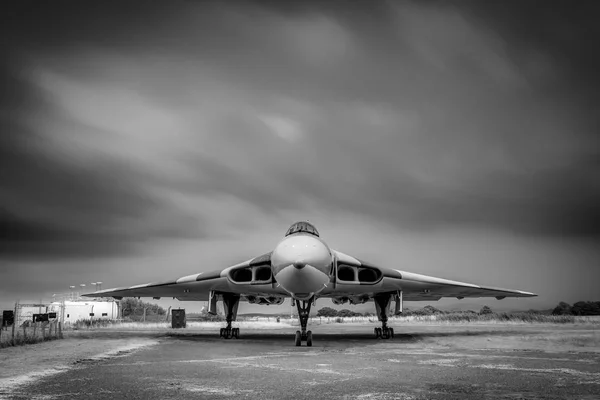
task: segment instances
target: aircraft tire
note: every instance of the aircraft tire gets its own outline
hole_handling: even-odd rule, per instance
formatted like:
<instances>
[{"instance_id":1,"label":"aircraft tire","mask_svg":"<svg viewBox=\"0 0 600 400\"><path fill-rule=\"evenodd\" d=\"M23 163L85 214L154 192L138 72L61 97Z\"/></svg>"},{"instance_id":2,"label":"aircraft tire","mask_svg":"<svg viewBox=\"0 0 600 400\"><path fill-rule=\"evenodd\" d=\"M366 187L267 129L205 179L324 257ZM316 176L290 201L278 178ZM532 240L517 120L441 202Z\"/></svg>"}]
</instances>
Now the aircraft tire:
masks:
<instances>
[{"instance_id":1,"label":"aircraft tire","mask_svg":"<svg viewBox=\"0 0 600 400\"><path fill-rule=\"evenodd\" d=\"M300 331L296 331L295 338L295 345L297 346L301 346L301 333Z\"/></svg>"},{"instance_id":2,"label":"aircraft tire","mask_svg":"<svg viewBox=\"0 0 600 400\"><path fill-rule=\"evenodd\" d=\"M309 347L313 346L312 345L312 332L308 330L306 340L306 345Z\"/></svg>"}]
</instances>

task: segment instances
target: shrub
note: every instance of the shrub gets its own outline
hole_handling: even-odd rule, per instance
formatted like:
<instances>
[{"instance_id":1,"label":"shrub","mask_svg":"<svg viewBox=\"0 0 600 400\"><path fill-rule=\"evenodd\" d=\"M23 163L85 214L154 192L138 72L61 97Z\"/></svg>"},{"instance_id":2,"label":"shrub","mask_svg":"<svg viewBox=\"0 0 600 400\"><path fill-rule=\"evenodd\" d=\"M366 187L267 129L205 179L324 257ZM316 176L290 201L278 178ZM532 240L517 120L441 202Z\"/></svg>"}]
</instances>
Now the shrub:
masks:
<instances>
[{"instance_id":1,"label":"shrub","mask_svg":"<svg viewBox=\"0 0 600 400\"><path fill-rule=\"evenodd\" d=\"M564 302L561 301L554 309L552 312L552 315L572 315L572 307L568 303Z\"/></svg>"},{"instance_id":2,"label":"shrub","mask_svg":"<svg viewBox=\"0 0 600 400\"><path fill-rule=\"evenodd\" d=\"M423 308L423 311L425 314L426 315L443 314L444 312L430 305L428 305Z\"/></svg>"},{"instance_id":3,"label":"shrub","mask_svg":"<svg viewBox=\"0 0 600 400\"><path fill-rule=\"evenodd\" d=\"M483 306L480 311L479 314L481 315L492 314L493 312L490 307L486 306Z\"/></svg>"},{"instance_id":4,"label":"shrub","mask_svg":"<svg viewBox=\"0 0 600 400\"><path fill-rule=\"evenodd\" d=\"M325 307L318 310L317 315L319 317L333 317L338 316L338 311L330 307Z\"/></svg>"}]
</instances>

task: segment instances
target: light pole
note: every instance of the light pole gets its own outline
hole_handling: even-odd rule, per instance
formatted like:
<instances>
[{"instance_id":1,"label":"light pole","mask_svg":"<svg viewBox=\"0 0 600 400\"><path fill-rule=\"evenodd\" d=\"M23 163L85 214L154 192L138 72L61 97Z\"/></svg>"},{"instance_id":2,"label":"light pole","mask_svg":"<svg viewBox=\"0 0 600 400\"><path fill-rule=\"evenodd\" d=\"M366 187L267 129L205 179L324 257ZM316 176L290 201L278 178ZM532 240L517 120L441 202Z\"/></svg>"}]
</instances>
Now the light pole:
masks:
<instances>
[{"instance_id":1,"label":"light pole","mask_svg":"<svg viewBox=\"0 0 600 400\"><path fill-rule=\"evenodd\" d=\"M80 284L81 290L83 291L86 285L84 284ZM78 295L79 298L81 293Z\"/></svg>"},{"instance_id":2,"label":"light pole","mask_svg":"<svg viewBox=\"0 0 600 400\"><path fill-rule=\"evenodd\" d=\"M71 290L71 300L73 300L73 294L75 286L71 285L72 286L69 286Z\"/></svg>"},{"instance_id":3,"label":"light pole","mask_svg":"<svg viewBox=\"0 0 600 400\"><path fill-rule=\"evenodd\" d=\"M101 286L102 282L92 282L91 285L95 285L95 289L96 291L101 290Z\"/></svg>"}]
</instances>

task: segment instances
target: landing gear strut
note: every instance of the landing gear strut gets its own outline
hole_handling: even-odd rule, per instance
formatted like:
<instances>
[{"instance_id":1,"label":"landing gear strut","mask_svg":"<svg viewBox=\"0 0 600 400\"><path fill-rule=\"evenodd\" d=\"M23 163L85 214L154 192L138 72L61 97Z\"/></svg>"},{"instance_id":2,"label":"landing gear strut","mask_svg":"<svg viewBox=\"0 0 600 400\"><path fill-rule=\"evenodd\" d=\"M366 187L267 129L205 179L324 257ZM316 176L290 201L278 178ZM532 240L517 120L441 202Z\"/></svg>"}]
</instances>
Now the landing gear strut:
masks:
<instances>
[{"instance_id":1,"label":"landing gear strut","mask_svg":"<svg viewBox=\"0 0 600 400\"><path fill-rule=\"evenodd\" d=\"M374 298L378 318L382 323L382 328L374 328L375 338L387 339L394 337L394 332L393 328L389 328L387 325L388 318L387 313L390 305L391 295L387 294L380 295L376 295Z\"/></svg>"},{"instance_id":2,"label":"landing gear strut","mask_svg":"<svg viewBox=\"0 0 600 400\"><path fill-rule=\"evenodd\" d=\"M236 320L240 296L233 294L223 294L223 300L224 310L226 314L226 318L227 326L220 329L220 337L227 339L235 338L239 338L239 328L232 328L232 321Z\"/></svg>"},{"instance_id":3,"label":"landing gear strut","mask_svg":"<svg viewBox=\"0 0 600 400\"><path fill-rule=\"evenodd\" d=\"M295 340L295 345L301 347L302 341L306 341L306 346L312 346L312 332L306 330L311 307L313 299L306 301L294 300L296 304L299 318L301 326L301 330L296 331Z\"/></svg>"}]
</instances>

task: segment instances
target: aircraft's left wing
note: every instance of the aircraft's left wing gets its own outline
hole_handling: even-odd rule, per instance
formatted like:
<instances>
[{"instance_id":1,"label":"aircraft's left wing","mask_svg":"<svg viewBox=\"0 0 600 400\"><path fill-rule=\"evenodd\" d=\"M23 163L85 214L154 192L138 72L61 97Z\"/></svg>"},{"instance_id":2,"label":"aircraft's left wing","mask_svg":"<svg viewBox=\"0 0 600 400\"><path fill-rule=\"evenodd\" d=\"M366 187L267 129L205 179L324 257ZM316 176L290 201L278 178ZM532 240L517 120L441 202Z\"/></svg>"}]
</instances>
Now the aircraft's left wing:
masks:
<instances>
[{"instance_id":1,"label":"aircraft's left wing","mask_svg":"<svg viewBox=\"0 0 600 400\"><path fill-rule=\"evenodd\" d=\"M125 297L151 297L155 298L172 297L184 301L208 301L210 292L227 293L234 293L242 295L246 300L248 296L275 296L279 297L287 295L287 293L273 285L270 270L270 252L222 270L198 273L167 281L142 284L126 287L115 288L98 291L82 295L88 297L111 297L119 299Z\"/></svg>"},{"instance_id":2,"label":"aircraft's left wing","mask_svg":"<svg viewBox=\"0 0 600 400\"><path fill-rule=\"evenodd\" d=\"M404 301L434 301L444 297L455 297L459 299L470 297L494 297L498 299L509 297L532 297L538 295L530 292L486 286L423 275L402 270L378 267L338 251L334 251L338 264L337 276L335 285L322 294L323 297L347 297L357 299L363 299L370 298L379 293L390 293L402 290Z\"/></svg>"}]
</instances>

